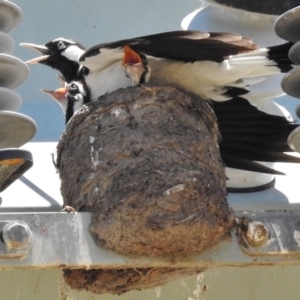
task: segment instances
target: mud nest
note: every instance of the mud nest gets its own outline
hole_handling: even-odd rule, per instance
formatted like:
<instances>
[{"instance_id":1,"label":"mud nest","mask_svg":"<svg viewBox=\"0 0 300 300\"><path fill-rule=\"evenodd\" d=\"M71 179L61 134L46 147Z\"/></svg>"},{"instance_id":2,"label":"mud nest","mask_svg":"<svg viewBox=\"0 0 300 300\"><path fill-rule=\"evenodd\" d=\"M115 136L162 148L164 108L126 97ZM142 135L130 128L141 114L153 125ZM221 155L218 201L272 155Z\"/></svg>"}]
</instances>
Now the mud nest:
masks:
<instances>
[{"instance_id":1,"label":"mud nest","mask_svg":"<svg viewBox=\"0 0 300 300\"><path fill-rule=\"evenodd\" d=\"M131 290L138 290L156 287L165 284L170 281L184 277L197 274L203 271L203 269L197 268L135 268L124 268L120 269L105 270L97 269L87 270L77 269L64 271L64 279L66 283L74 289L79 290L85 290L97 294L108 293L120 295Z\"/></svg>"},{"instance_id":2,"label":"mud nest","mask_svg":"<svg viewBox=\"0 0 300 300\"><path fill-rule=\"evenodd\" d=\"M71 206L78 211L92 212L90 231L98 245L120 253L135 256L141 255L181 257L207 250L227 237L233 222L232 210L227 205L225 168L220 156L219 149L220 136L215 116L208 103L195 95L175 87L148 86L136 88L122 89L100 98L81 109L70 121L58 145L57 163L61 180L61 190L65 205ZM78 282L72 286L86 289L90 277L102 279L105 273L110 279L113 273L116 281L120 274L114 270L99 270L64 271L67 283ZM137 287L133 274L139 274L133 269L126 269L128 282L136 289L159 284L149 276L147 285ZM129 290L121 284L117 284L110 291ZM82 281L76 280L80 271ZM187 268L186 275L192 271ZM105 292L110 288L104 287Z\"/></svg>"}]
</instances>

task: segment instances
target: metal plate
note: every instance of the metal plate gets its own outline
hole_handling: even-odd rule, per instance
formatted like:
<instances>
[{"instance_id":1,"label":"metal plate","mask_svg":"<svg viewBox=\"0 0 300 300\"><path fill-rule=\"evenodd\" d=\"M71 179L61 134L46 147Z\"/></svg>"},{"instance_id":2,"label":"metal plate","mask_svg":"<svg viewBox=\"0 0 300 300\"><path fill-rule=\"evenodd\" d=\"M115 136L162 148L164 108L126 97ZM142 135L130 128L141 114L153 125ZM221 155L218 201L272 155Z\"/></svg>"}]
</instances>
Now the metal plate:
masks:
<instances>
[{"instance_id":1,"label":"metal plate","mask_svg":"<svg viewBox=\"0 0 300 300\"><path fill-rule=\"evenodd\" d=\"M249 245L244 239L240 239L239 242L242 249L249 255L271 255L293 255L300 256L300 221L299 216L293 216L293 214L281 214L277 213L271 214L259 214L253 213L251 218L252 222L257 221L262 224L269 234L269 238L265 244L259 247L254 247Z\"/></svg>"},{"instance_id":2,"label":"metal plate","mask_svg":"<svg viewBox=\"0 0 300 300\"><path fill-rule=\"evenodd\" d=\"M251 266L284 264L299 264L300 252L300 211L262 212L234 212L241 216L246 216L250 219L260 221L270 229L270 238L268 243L262 247L245 248L239 244L239 239L236 235L236 229L233 229L231 237L226 241L220 243L213 248L196 255L185 258L166 257L162 258L140 257L131 257L118 254L114 252L97 246L94 241L89 231L91 213L56 213L0 214L0 221L9 221L13 220L24 221L30 229L34 237L32 248L28 256L22 260L10 260L0 259L0 269L23 268L84 267L90 268L97 267L115 268L122 267L194 267L199 266L203 267L238 266Z\"/></svg>"}]
</instances>

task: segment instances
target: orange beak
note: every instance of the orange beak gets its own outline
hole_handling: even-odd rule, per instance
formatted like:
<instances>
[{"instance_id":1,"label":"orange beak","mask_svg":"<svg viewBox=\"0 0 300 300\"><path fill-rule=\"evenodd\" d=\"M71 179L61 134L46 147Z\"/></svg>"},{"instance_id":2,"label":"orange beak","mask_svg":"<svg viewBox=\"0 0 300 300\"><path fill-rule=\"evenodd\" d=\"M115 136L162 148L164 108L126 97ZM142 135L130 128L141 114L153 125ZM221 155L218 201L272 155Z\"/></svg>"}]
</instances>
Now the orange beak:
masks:
<instances>
[{"instance_id":1,"label":"orange beak","mask_svg":"<svg viewBox=\"0 0 300 300\"><path fill-rule=\"evenodd\" d=\"M66 99L67 89L65 87L61 87L63 88L60 88L54 91L47 90L41 89L41 91L49 95L53 98L59 102L63 102L67 100Z\"/></svg>"}]
</instances>

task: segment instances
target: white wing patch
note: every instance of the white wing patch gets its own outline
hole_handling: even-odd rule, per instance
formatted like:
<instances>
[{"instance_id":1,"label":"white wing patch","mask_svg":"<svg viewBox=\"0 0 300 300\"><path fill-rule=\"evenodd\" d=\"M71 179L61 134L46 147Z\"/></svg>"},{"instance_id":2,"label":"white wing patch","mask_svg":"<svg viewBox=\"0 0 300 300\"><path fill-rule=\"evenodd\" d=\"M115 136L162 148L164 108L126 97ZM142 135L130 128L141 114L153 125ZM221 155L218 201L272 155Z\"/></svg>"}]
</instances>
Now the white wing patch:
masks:
<instances>
[{"instance_id":1,"label":"white wing patch","mask_svg":"<svg viewBox=\"0 0 300 300\"><path fill-rule=\"evenodd\" d=\"M102 70L106 68L110 68L110 65L114 64L114 63L119 61L119 62L121 66L123 56L124 54L124 50L123 48L113 49L109 49L101 48L99 54L90 57L86 57L84 61L80 63L91 71L91 72L98 71Z\"/></svg>"},{"instance_id":2,"label":"white wing patch","mask_svg":"<svg viewBox=\"0 0 300 300\"><path fill-rule=\"evenodd\" d=\"M67 38L64 38L60 37L62 38L57 38L52 41L53 42L63 41L64 42L70 44L74 44L75 46L76 42L75 41L66 39Z\"/></svg>"}]
</instances>

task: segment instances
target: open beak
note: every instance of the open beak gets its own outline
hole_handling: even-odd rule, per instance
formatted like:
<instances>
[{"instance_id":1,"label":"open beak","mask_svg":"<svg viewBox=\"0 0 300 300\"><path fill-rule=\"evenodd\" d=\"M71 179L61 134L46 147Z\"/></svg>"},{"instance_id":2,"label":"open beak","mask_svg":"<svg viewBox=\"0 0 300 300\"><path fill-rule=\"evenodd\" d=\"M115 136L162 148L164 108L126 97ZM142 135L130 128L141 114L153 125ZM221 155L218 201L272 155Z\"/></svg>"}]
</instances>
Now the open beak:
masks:
<instances>
[{"instance_id":1,"label":"open beak","mask_svg":"<svg viewBox=\"0 0 300 300\"><path fill-rule=\"evenodd\" d=\"M51 53L51 52L47 47L43 45L39 45L28 43L21 43L20 46L22 46L38 52L43 55L36 58L26 61L27 64L34 64L39 63L43 61L48 59Z\"/></svg>"},{"instance_id":2,"label":"open beak","mask_svg":"<svg viewBox=\"0 0 300 300\"><path fill-rule=\"evenodd\" d=\"M40 91L48 95L54 99L59 102L65 102L67 98L67 89L66 87L67 85L64 79L60 74L56 74L58 79L62 85L62 87L55 90L56 91L50 90L41 89Z\"/></svg>"},{"instance_id":3,"label":"open beak","mask_svg":"<svg viewBox=\"0 0 300 300\"><path fill-rule=\"evenodd\" d=\"M124 55L122 61L122 65L125 66L129 64L130 65L132 65L137 64L142 62L140 56L128 46L124 46Z\"/></svg>"},{"instance_id":4,"label":"open beak","mask_svg":"<svg viewBox=\"0 0 300 300\"><path fill-rule=\"evenodd\" d=\"M41 91L49 95L54 99L59 102L63 102L66 101L67 89L64 87L57 89L54 91L49 90L41 89Z\"/></svg>"}]
</instances>

